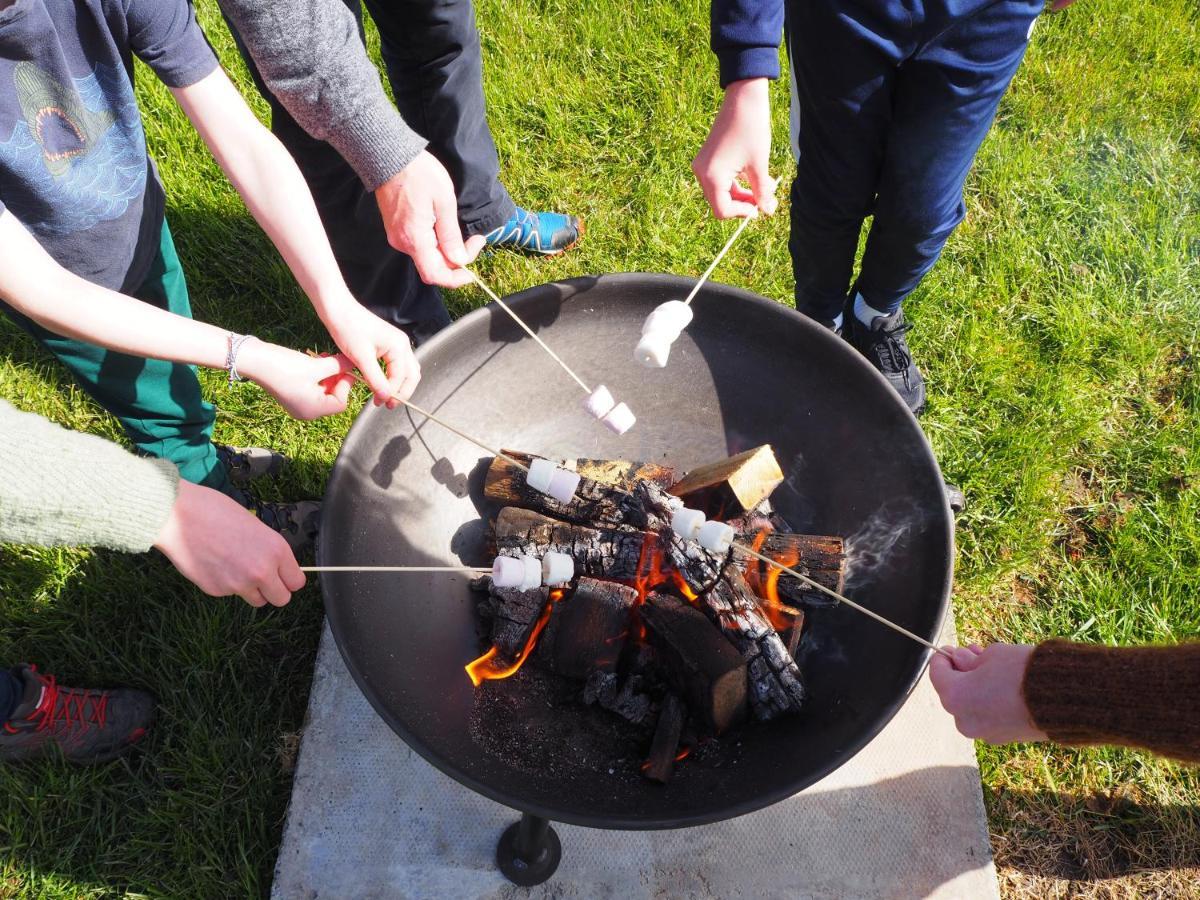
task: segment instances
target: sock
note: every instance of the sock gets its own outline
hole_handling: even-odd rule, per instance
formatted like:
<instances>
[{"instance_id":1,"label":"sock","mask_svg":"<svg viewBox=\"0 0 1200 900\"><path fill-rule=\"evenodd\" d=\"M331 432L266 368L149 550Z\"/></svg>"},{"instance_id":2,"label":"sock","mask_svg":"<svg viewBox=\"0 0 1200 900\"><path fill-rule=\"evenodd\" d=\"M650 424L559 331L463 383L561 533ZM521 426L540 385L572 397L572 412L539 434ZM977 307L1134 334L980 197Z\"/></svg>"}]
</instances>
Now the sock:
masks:
<instances>
[{"instance_id":1,"label":"sock","mask_svg":"<svg viewBox=\"0 0 1200 900\"><path fill-rule=\"evenodd\" d=\"M854 314L857 319L869 328L875 318L885 317L887 314L870 307L866 302L861 294L856 292L854 303Z\"/></svg>"},{"instance_id":2,"label":"sock","mask_svg":"<svg viewBox=\"0 0 1200 900\"><path fill-rule=\"evenodd\" d=\"M842 329L844 322L844 313L840 311L832 321L832 330L839 331Z\"/></svg>"}]
</instances>

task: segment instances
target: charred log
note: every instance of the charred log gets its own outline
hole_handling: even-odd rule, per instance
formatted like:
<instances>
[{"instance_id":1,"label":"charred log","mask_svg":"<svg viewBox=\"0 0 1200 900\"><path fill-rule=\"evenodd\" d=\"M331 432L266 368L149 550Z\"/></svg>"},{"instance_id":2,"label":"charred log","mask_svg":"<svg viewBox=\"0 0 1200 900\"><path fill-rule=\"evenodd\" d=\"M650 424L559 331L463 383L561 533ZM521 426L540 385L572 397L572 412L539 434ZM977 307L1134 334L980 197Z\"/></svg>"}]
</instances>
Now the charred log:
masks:
<instances>
[{"instance_id":1,"label":"charred log","mask_svg":"<svg viewBox=\"0 0 1200 900\"><path fill-rule=\"evenodd\" d=\"M586 680L592 671L613 672L630 631L632 613L637 600L637 592L630 587L585 577L580 579L574 592L555 604L539 640L534 661L564 676L581 680Z\"/></svg>"},{"instance_id":2,"label":"charred log","mask_svg":"<svg viewBox=\"0 0 1200 900\"><path fill-rule=\"evenodd\" d=\"M494 599L492 641L504 658L513 659L523 650L539 618L549 601L549 588L541 587L528 591L492 587L490 596Z\"/></svg>"},{"instance_id":3,"label":"charred log","mask_svg":"<svg viewBox=\"0 0 1200 900\"><path fill-rule=\"evenodd\" d=\"M665 490L678 481L678 473L674 468L655 463L581 458L562 462L563 466L578 473L581 477L603 485L629 491L640 481L649 480ZM505 486L520 470L506 460L496 457L493 462L485 479L485 496L507 502L503 496L494 497L488 492L489 486L496 485L491 489L500 492L508 490ZM528 466L535 455L517 451L503 450L508 457Z\"/></svg>"},{"instance_id":4,"label":"charred log","mask_svg":"<svg viewBox=\"0 0 1200 900\"><path fill-rule=\"evenodd\" d=\"M845 566L844 544L841 537L769 532L758 547L759 552L795 569L827 588L840 593L844 588ZM837 603L834 599L787 573L776 570L774 575L771 567L741 551L735 546L732 559L745 574L747 581L759 596L765 596L764 589L768 581L775 584L780 599L802 606L827 606ZM756 544L754 538L748 535L738 540L750 545Z\"/></svg>"},{"instance_id":5,"label":"charred log","mask_svg":"<svg viewBox=\"0 0 1200 900\"><path fill-rule=\"evenodd\" d=\"M710 733L718 734L744 720L747 708L747 663L738 650L713 624L703 612L669 595L656 593L649 595L639 610L641 617L655 637L676 690L687 698L689 706Z\"/></svg>"},{"instance_id":6,"label":"charred log","mask_svg":"<svg viewBox=\"0 0 1200 900\"><path fill-rule=\"evenodd\" d=\"M649 726L654 723L658 707L643 676L634 674L623 679L615 672L606 672L596 670L589 675L583 691L583 698L585 703L598 705L636 725Z\"/></svg>"},{"instance_id":7,"label":"charred log","mask_svg":"<svg viewBox=\"0 0 1200 900\"><path fill-rule=\"evenodd\" d=\"M648 758L642 767L642 773L650 780L666 784L670 779L674 769L676 758L686 716L686 707L676 694L668 694L662 705Z\"/></svg>"},{"instance_id":8,"label":"charred log","mask_svg":"<svg viewBox=\"0 0 1200 900\"><path fill-rule=\"evenodd\" d=\"M508 506L531 510L569 522L590 527L605 527L626 526L644 530L648 525L645 509L630 491L583 476L573 498L569 503L562 503L547 495L529 487L526 481L526 472L498 457L492 462L485 478L485 497ZM638 481L637 484L655 484L655 481Z\"/></svg>"},{"instance_id":9,"label":"charred log","mask_svg":"<svg viewBox=\"0 0 1200 900\"><path fill-rule=\"evenodd\" d=\"M495 542L499 552L517 553L541 556L548 550L564 553L574 558L577 573L606 580L631 581L637 577L644 543L650 535L636 530L594 529L562 522L527 509L505 507L495 521Z\"/></svg>"}]
</instances>

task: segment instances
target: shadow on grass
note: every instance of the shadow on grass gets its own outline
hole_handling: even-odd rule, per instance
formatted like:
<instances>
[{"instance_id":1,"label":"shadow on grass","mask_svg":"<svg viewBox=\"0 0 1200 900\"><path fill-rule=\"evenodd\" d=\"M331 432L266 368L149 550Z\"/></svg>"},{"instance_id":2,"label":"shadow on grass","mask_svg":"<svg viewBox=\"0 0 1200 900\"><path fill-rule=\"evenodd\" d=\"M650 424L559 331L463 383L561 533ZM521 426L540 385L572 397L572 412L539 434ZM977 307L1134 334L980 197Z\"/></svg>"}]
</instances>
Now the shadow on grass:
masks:
<instances>
[{"instance_id":1,"label":"shadow on grass","mask_svg":"<svg viewBox=\"0 0 1200 900\"><path fill-rule=\"evenodd\" d=\"M986 791L992 829L992 840L997 866L1040 879L1062 880L1074 883L1107 881L1154 872L1177 871L1195 889L1191 876L1200 864L1200 807L1189 804L1162 804L1135 800L1119 792L1072 793L1003 791Z\"/></svg>"}]
</instances>

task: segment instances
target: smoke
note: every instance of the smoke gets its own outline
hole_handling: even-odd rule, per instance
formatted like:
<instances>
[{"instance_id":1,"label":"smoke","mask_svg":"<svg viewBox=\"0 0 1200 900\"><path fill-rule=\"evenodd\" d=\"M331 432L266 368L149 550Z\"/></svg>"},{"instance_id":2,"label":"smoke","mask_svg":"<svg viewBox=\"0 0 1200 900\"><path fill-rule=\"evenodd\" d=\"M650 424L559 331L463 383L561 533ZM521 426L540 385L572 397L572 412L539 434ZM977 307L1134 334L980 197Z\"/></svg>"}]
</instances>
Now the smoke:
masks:
<instances>
[{"instance_id":1,"label":"smoke","mask_svg":"<svg viewBox=\"0 0 1200 900\"><path fill-rule=\"evenodd\" d=\"M845 562L845 582L848 590L870 580L890 566L896 554L906 549L910 535L919 522L919 510L909 502L903 505L893 504L885 505L868 519L866 523L844 541Z\"/></svg>"}]
</instances>

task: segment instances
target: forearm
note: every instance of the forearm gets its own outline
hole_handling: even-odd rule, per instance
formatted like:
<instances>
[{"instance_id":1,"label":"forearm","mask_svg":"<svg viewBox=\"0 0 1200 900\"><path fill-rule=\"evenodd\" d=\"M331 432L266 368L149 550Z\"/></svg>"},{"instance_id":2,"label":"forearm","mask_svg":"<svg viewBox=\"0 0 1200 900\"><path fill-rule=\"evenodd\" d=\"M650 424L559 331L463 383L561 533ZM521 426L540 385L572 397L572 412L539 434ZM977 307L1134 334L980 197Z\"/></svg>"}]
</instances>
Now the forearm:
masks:
<instances>
[{"instance_id":1,"label":"forearm","mask_svg":"<svg viewBox=\"0 0 1200 900\"><path fill-rule=\"evenodd\" d=\"M342 0L220 0L221 7L238 31L269 90L309 135L332 144L372 191L408 165L427 143L407 125L389 100L359 35L357 20Z\"/></svg>"},{"instance_id":2,"label":"forearm","mask_svg":"<svg viewBox=\"0 0 1200 900\"><path fill-rule=\"evenodd\" d=\"M35 415L18 411L0 400L0 542L58 546L102 546L130 552L148 551L169 515L177 495L180 473L170 462L140 458L97 436L72 432Z\"/></svg>"},{"instance_id":3,"label":"forearm","mask_svg":"<svg viewBox=\"0 0 1200 900\"><path fill-rule=\"evenodd\" d=\"M783 0L710 0L711 47L719 61L720 83L723 88L734 82L754 78L778 78L780 73L779 64L779 48L783 33L784 15Z\"/></svg>"},{"instance_id":4,"label":"forearm","mask_svg":"<svg viewBox=\"0 0 1200 900\"><path fill-rule=\"evenodd\" d=\"M1067 744L1118 744L1143 748L1153 752L1193 762L1200 762L1200 643L1163 647L1115 648L1053 640L1034 648L1021 688L1034 723L1054 741Z\"/></svg>"}]
</instances>

